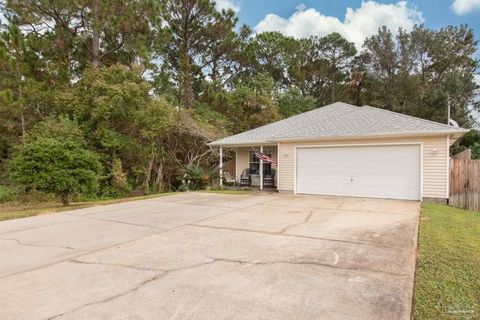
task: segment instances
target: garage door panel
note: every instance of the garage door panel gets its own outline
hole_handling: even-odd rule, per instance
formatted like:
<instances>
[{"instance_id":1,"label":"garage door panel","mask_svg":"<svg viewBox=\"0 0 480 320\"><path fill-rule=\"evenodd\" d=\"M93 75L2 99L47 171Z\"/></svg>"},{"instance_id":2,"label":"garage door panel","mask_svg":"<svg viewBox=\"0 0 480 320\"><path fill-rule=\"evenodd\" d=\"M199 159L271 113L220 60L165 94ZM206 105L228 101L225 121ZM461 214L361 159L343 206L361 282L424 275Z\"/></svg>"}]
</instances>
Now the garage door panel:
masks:
<instances>
[{"instance_id":1,"label":"garage door panel","mask_svg":"<svg viewBox=\"0 0 480 320\"><path fill-rule=\"evenodd\" d=\"M420 145L398 145L396 146L361 146L297 148L297 193L348 196L373 197L403 199L420 199Z\"/></svg>"}]
</instances>

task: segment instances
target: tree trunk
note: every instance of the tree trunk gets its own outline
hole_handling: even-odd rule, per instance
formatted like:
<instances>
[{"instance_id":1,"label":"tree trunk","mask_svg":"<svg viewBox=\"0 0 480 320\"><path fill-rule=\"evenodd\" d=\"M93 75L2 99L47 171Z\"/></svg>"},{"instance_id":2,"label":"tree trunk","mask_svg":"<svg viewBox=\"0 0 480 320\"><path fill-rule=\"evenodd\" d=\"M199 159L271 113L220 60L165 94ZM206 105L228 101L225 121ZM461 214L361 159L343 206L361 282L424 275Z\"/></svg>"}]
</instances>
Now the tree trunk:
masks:
<instances>
[{"instance_id":1,"label":"tree trunk","mask_svg":"<svg viewBox=\"0 0 480 320\"><path fill-rule=\"evenodd\" d=\"M21 68L17 67L18 77L19 82L18 86L18 90L20 105L21 128L22 136L22 143L25 143L26 131L25 119L24 112L23 90L22 81L22 76L20 72L20 69Z\"/></svg>"},{"instance_id":2,"label":"tree trunk","mask_svg":"<svg viewBox=\"0 0 480 320\"><path fill-rule=\"evenodd\" d=\"M336 102L336 72L334 71L332 75L332 84L331 97L331 101L332 103Z\"/></svg>"},{"instance_id":3,"label":"tree trunk","mask_svg":"<svg viewBox=\"0 0 480 320\"><path fill-rule=\"evenodd\" d=\"M144 187L146 192L148 192L150 187L151 171L152 173L153 168L153 164L155 156L154 153L152 153L147 170L144 183Z\"/></svg>"},{"instance_id":4,"label":"tree trunk","mask_svg":"<svg viewBox=\"0 0 480 320\"><path fill-rule=\"evenodd\" d=\"M100 2L100 0L93 0L92 3L92 13L93 17L92 26L92 64L94 68L98 68L100 65L101 56L100 53L100 26L98 20L98 14Z\"/></svg>"},{"instance_id":5,"label":"tree trunk","mask_svg":"<svg viewBox=\"0 0 480 320\"><path fill-rule=\"evenodd\" d=\"M356 97L355 102L357 106L361 106L361 88L362 87L358 86L356 88Z\"/></svg>"},{"instance_id":6,"label":"tree trunk","mask_svg":"<svg viewBox=\"0 0 480 320\"><path fill-rule=\"evenodd\" d=\"M186 109L191 109L193 106L193 102L194 100L193 95L192 78L189 72L183 72L183 81L181 89L182 91L182 99L184 103Z\"/></svg>"},{"instance_id":7,"label":"tree trunk","mask_svg":"<svg viewBox=\"0 0 480 320\"><path fill-rule=\"evenodd\" d=\"M193 96L192 71L191 68L190 58L188 55L187 48L185 48L183 53L181 51L180 64L180 89L181 99L183 102L186 109L192 108L194 99Z\"/></svg>"},{"instance_id":8,"label":"tree trunk","mask_svg":"<svg viewBox=\"0 0 480 320\"><path fill-rule=\"evenodd\" d=\"M157 168L157 172L155 184L157 191L162 191L163 187L163 163L160 161Z\"/></svg>"},{"instance_id":9,"label":"tree trunk","mask_svg":"<svg viewBox=\"0 0 480 320\"><path fill-rule=\"evenodd\" d=\"M67 193L63 193L61 194L60 195L60 199L62 203L63 206L68 206L69 204L69 194Z\"/></svg>"},{"instance_id":10,"label":"tree trunk","mask_svg":"<svg viewBox=\"0 0 480 320\"><path fill-rule=\"evenodd\" d=\"M22 105L22 110L20 116L21 116L21 120L22 136L22 143L25 143L26 132L25 125L25 119L24 114L23 107Z\"/></svg>"},{"instance_id":11,"label":"tree trunk","mask_svg":"<svg viewBox=\"0 0 480 320\"><path fill-rule=\"evenodd\" d=\"M217 82L219 75L218 67L217 64L217 60L219 60L215 57L214 56L212 63L211 82L212 80L213 86L213 92L217 93L218 92L220 91L219 85Z\"/></svg>"}]
</instances>

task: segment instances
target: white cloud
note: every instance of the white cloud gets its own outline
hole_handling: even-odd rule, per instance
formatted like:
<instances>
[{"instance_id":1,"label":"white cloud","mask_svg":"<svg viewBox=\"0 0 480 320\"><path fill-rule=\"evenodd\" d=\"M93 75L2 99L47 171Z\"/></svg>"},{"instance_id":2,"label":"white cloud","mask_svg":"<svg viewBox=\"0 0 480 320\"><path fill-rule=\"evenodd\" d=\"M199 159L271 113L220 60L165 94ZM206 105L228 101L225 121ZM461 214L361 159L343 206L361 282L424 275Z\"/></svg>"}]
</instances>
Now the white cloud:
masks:
<instances>
[{"instance_id":1,"label":"white cloud","mask_svg":"<svg viewBox=\"0 0 480 320\"><path fill-rule=\"evenodd\" d=\"M230 9L237 13L238 12L240 11L240 5L234 0L216 0L215 3L216 9L219 10L225 10Z\"/></svg>"},{"instance_id":2,"label":"white cloud","mask_svg":"<svg viewBox=\"0 0 480 320\"><path fill-rule=\"evenodd\" d=\"M301 3L295 7L297 10L298 11L303 11L307 8L305 4L303 3Z\"/></svg>"},{"instance_id":3,"label":"white cloud","mask_svg":"<svg viewBox=\"0 0 480 320\"><path fill-rule=\"evenodd\" d=\"M324 36L333 32L337 32L344 36L347 40L354 42L357 48L360 49L365 38L375 34L381 26L386 25L394 32L401 27L407 30L412 29L415 24L424 23L422 13L415 8L408 6L406 1L400 1L395 4L383 4L372 1L364 1L359 8L355 9L348 7L343 21L333 16L327 16L314 9L298 10L286 19L275 14L269 14L255 26L255 31L258 33L266 31L278 31L286 35L297 38L308 37L313 35L320 36Z\"/></svg>"},{"instance_id":4,"label":"white cloud","mask_svg":"<svg viewBox=\"0 0 480 320\"><path fill-rule=\"evenodd\" d=\"M454 0L452 7L453 11L458 15L462 15L467 14L475 10L480 11L480 0Z\"/></svg>"}]
</instances>

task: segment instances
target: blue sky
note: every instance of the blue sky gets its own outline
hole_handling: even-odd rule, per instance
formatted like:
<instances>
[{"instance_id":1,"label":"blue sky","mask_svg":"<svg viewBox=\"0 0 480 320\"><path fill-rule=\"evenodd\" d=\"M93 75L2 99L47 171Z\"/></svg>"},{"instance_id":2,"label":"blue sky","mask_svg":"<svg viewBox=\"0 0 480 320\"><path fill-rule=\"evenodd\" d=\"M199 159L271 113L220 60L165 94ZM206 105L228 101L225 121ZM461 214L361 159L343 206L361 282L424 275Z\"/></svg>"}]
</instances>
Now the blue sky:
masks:
<instances>
[{"instance_id":1,"label":"blue sky","mask_svg":"<svg viewBox=\"0 0 480 320\"><path fill-rule=\"evenodd\" d=\"M368 36L375 32L381 24L385 24L392 29L396 29L400 26L410 29L415 23L423 23L430 28L437 29L450 24L456 25L467 24L474 29L476 39L480 39L480 0L439 0L391 1L380 0L372 1L350 0L217 0L217 5L221 7L231 7L236 11L241 23L249 24L256 32L267 31L279 31L285 34L297 37L307 36L312 34L321 35L334 31L338 31L359 47L364 37Z\"/></svg>"},{"instance_id":2,"label":"blue sky","mask_svg":"<svg viewBox=\"0 0 480 320\"><path fill-rule=\"evenodd\" d=\"M238 13L241 21L253 27L268 14L273 13L285 17L289 17L295 12L298 5L303 3L308 8L313 8L319 11L325 15L335 16L343 20L347 7L356 8L360 8L362 1L360 0L292 0L240 0L235 2L241 7ZM425 24L429 27L434 28L439 28L446 25L451 24L457 25L466 23L478 31L480 37L480 2L478 2L477 10L465 14L459 15L454 12L451 7L455 0L418 0L416 1L407 1L407 4L421 12L425 20ZM400 1L385 1L377 0L376 2L384 4L394 4ZM476 1L468 1L474 3Z\"/></svg>"},{"instance_id":3,"label":"blue sky","mask_svg":"<svg viewBox=\"0 0 480 320\"><path fill-rule=\"evenodd\" d=\"M430 28L437 29L450 24L456 25L467 24L474 29L476 39L480 41L480 0L362 0L215 0L219 8L231 8L236 11L240 21L252 27L256 32L267 31L277 31L296 37L300 37L312 35L324 35L335 31L339 32L349 40L356 43L358 49L365 37L375 33L378 28L384 24L395 30L400 26L409 29L416 23L423 23ZM4 19L0 11L0 21ZM480 59L480 51L477 55Z\"/></svg>"}]
</instances>

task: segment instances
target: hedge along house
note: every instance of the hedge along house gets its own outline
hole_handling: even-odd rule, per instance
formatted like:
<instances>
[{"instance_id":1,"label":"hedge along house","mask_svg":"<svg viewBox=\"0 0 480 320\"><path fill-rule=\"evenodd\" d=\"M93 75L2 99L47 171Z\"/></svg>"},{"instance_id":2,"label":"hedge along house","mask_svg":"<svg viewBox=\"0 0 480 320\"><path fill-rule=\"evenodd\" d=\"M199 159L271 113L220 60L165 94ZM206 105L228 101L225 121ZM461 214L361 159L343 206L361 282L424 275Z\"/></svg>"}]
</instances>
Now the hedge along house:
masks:
<instances>
[{"instance_id":1,"label":"hedge along house","mask_svg":"<svg viewBox=\"0 0 480 320\"><path fill-rule=\"evenodd\" d=\"M469 130L367 106L359 107L339 102L210 143L210 145L220 147L220 167L223 168L223 148L231 148L235 149L235 178L239 181L242 173L259 176L259 188L263 188L263 176L273 169L276 173L274 187L282 193L384 198L414 200L430 199L445 200L449 195L449 147ZM255 156L256 149L272 157L278 163L266 165Z\"/></svg>"}]
</instances>

